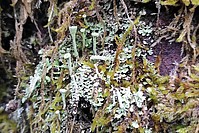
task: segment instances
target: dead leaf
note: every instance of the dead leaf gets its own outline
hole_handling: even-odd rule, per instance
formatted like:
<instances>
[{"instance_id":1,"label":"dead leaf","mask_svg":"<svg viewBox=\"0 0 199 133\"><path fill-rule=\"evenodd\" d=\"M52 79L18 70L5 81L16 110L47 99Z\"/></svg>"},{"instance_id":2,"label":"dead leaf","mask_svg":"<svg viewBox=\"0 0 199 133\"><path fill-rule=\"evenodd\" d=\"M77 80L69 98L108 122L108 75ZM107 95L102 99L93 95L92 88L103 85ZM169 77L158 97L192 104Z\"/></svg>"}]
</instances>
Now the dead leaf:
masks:
<instances>
[{"instance_id":1,"label":"dead leaf","mask_svg":"<svg viewBox=\"0 0 199 133\"><path fill-rule=\"evenodd\" d=\"M159 54L156 58L155 64L155 68L157 68L158 72L160 72L159 68L161 64L162 60L160 55Z\"/></svg>"},{"instance_id":2,"label":"dead leaf","mask_svg":"<svg viewBox=\"0 0 199 133\"><path fill-rule=\"evenodd\" d=\"M12 0L12 2L11 6L13 6L14 7L18 1L19 0Z\"/></svg>"}]
</instances>

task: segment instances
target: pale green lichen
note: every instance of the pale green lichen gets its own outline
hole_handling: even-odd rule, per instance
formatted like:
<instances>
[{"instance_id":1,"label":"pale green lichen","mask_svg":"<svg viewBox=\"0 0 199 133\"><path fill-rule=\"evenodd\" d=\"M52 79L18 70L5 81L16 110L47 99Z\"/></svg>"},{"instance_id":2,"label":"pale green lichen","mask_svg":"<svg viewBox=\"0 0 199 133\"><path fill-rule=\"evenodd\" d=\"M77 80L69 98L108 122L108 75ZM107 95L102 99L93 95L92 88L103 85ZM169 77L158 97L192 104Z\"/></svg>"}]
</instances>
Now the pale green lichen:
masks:
<instances>
[{"instance_id":1,"label":"pale green lichen","mask_svg":"<svg viewBox=\"0 0 199 133\"><path fill-rule=\"evenodd\" d=\"M96 49L97 44L96 40L99 35L99 33L93 32L91 34L93 38L93 51L94 55L97 55L97 47Z\"/></svg>"},{"instance_id":2,"label":"pale green lichen","mask_svg":"<svg viewBox=\"0 0 199 133\"><path fill-rule=\"evenodd\" d=\"M77 26L70 26L69 29L70 33L72 37L72 43L74 51L74 53L75 57L79 58L79 56L77 48L76 38Z\"/></svg>"},{"instance_id":3,"label":"pale green lichen","mask_svg":"<svg viewBox=\"0 0 199 133\"><path fill-rule=\"evenodd\" d=\"M63 103L63 111L66 107L66 97L65 99L67 90L65 89L60 89L59 91L61 94L62 99Z\"/></svg>"},{"instance_id":4,"label":"pale green lichen","mask_svg":"<svg viewBox=\"0 0 199 133\"><path fill-rule=\"evenodd\" d=\"M81 34L82 32L82 51L83 53L86 45L86 30L87 29L84 28L80 29Z\"/></svg>"},{"instance_id":5,"label":"pale green lichen","mask_svg":"<svg viewBox=\"0 0 199 133\"><path fill-rule=\"evenodd\" d=\"M64 56L64 59L68 59L68 63L69 75L72 76L72 67L71 54L70 53L66 53Z\"/></svg>"}]
</instances>

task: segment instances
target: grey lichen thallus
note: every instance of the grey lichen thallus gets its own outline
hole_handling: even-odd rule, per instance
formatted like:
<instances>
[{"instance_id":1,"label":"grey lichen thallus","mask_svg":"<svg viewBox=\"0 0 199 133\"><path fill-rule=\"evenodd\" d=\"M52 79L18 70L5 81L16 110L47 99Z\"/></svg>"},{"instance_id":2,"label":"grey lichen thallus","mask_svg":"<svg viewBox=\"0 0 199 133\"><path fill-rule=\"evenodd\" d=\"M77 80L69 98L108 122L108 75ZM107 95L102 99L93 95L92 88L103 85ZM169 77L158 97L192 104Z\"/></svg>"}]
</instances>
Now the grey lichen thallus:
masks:
<instances>
[{"instance_id":1,"label":"grey lichen thallus","mask_svg":"<svg viewBox=\"0 0 199 133\"><path fill-rule=\"evenodd\" d=\"M94 55L98 55L97 54L96 46L97 44L96 40L99 35L99 33L93 32L91 33L93 34L91 34L93 38L93 51Z\"/></svg>"},{"instance_id":2,"label":"grey lichen thallus","mask_svg":"<svg viewBox=\"0 0 199 133\"><path fill-rule=\"evenodd\" d=\"M69 29L70 33L72 37L72 38L73 43L72 41L74 52L75 57L79 58L79 57L77 49L76 38L77 26L70 26Z\"/></svg>"},{"instance_id":3,"label":"grey lichen thallus","mask_svg":"<svg viewBox=\"0 0 199 133\"><path fill-rule=\"evenodd\" d=\"M61 94L62 99L63 103L63 111L66 107L66 98L65 100L67 90L65 89L60 89L59 91Z\"/></svg>"}]
</instances>

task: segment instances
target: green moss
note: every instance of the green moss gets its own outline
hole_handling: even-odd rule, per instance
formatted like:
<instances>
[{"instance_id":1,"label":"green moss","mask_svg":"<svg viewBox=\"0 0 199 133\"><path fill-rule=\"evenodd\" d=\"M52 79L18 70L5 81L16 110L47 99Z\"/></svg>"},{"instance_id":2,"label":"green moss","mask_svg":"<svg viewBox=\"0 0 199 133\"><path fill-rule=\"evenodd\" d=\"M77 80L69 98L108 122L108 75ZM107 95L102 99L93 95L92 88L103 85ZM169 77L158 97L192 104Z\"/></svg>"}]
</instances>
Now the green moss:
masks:
<instances>
[{"instance_id":1,"label":"green moss","mask_svg":"<svg viewBox=\"0 0 199 133\"><path fill-rule=\"evenodd\" d=\"M14 121L10 120L7 114L0 113L0 131L6 133L10 132L15 133L17 133L17 125Z\"/></svg>"}]
</instances>

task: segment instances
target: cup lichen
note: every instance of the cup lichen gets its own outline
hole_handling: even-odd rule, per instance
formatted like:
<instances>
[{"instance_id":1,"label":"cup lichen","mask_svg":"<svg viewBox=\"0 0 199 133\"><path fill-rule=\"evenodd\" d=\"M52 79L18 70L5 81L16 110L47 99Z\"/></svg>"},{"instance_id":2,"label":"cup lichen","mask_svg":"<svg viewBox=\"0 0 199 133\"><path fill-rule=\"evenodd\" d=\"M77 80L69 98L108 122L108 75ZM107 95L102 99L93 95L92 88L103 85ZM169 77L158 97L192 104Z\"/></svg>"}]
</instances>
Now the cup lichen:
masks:
<instances>
[{"instance_id":1,"label":"cup lichen","mask_svg":"<svg viewBox=\"0 0 199 133\"><path fill-rule=\"evenodd\" d=\"M60 89L59 91L61 94L62 99L63 103L63 111L66 107L66 99L65 98L67 90L65 89Z\"/></svg>"},{"instance_id":2,"label":"cup lichen","mask_svg":"<svg viewBox=\"0 0 199 133\"><path fill-rule=\"evenodd\" d=\"M71 33L73 44L72 42L73 46L74 52L75 57L79 58L78 49L77 51L76 37L77 30L77 26L71 26L69 27L70 35Z\"/></svg>"},{"instance_id":3,"label":"cup lichen","mask_svg":"<svg viewBox=\"0 0 199 133\"><path fill-rule=\"evenodd\" d=\"M91 34L93 38L93 51L94 55L98 55L97 54L96 46L97 44L96 40L99 35L99 33L93 32L91 33L93 34Z\"/></svg>"},{"instance_id":4,"label":"cup lichen","mask_svg":"<svg viewBox=\"0 0 199 133\"><path fill-rule=\"evenodd\" d=\"M69 74L71 77L72 73L72 68L71 55L70 53L66 53L64 56L65 59L68 59L68 64Z\"/></svg>"},{"instance_id":5,"label":"cup lichen","mask_svg":"<svg viewBox=\"0 0 199 133\"><path fill-rule=\"evenodd\" d=\"M81 28L83 29L80 29L80 31L82 34L82 53L84 51L85 47L86 39L86 35L85 30L86 32L85 28Z\"/></svg>"}]
</instances>

